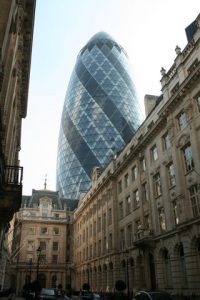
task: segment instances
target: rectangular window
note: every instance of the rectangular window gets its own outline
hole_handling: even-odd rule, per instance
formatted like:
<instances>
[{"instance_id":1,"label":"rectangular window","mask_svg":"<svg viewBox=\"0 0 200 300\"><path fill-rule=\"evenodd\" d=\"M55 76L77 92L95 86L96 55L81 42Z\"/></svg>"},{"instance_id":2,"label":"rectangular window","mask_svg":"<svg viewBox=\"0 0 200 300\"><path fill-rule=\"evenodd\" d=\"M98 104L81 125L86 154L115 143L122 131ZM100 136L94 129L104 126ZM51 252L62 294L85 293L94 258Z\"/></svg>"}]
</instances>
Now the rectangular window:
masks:
<instances>
[{"instance_id":1,"label":"rectangular window","mask_svg":"<svg viewBox=\"0 0 200 300\"><path fill-rule=\"evenodd\" d=\"M118 183L118 193L120 194L122 191L122 183L121 179Z\"/></svg>"},{"instance_id":2,"label":"rectangular window","mask_svg":"<svg viewBox=\"0 0 200 300\"><path fill-rule=\"evenodd\" d=\"M94 221L93 232L93 236L96 236L96 221Z\"/></svg>"},{"instance_id":3,"label":"rectangular window","mask_svg":"<svg viewBox=\"0 0 200 300\"><path fill-rule=\"evenodd\" d=\"M33 241L29 241L28 240L27 251L34 251L34 242Z\"/></svg>"},{"instance_id":4,"label":"rectangular window","mask_svg":"<svg viewBox=\"0 0 200 300\"><path fill-rule=\"evenodd\" d=\"M41 250L44 250L45 252L46 248L46 242L44 241L40 241L40 246Z\"/></svg>"},{"instance_id":5,"label":"rectangular window","mask_svg":"<svg viewBox=\"0 0 200 300\"><path fill-rule=\"evenodd\" d=\"M57 251L58 249L58 242L53 242L53 251Z\"/></svg>"},{"instance_id":6,"label":"rectangular window","mask_svg":"<svg viewBox=\"0 0 200 300\"><path fill-rule=\"evenodd\" d=\"M55 216L55 219L59 219L59 214L56 213L54 216Z\"/></svg>"},{"instance_id":7,"label":"rectangular window","mask_svg":"<svg viewBox=\"0 0 200 300\"><path fill-rule=\"evenodd\" d=\"M144 157L141 162L142 169L145 173L146 169L146 162Z\"/></svg>"},{"instance_id":8,"label":"rectangular window","mask_svg":"<svg viewBox=\"0 0 200 300\"><path fill-rule=\"evenodd\" d=\"M112 224L112 210L110 207L108 210L108 225Z\"/></svg>"},{"instance_id":9,"label":"rectangular window","mask_svg":"<svg viewBox=\"0 0 200 300\"><path fill-rule=\"evenodd\" d=\"M149 215L145 215L144 218L144 229L148 231L150 228L150 219Z\"/></svg>"},{"instance_id":10,"label":"rectangular window","mask_svg":"<svg viewBox=\"0 0 200 300\"><path fill-rule=\"evenodd\" d=\"M125 247L125 233L124 229L121 229L120 232L120 247L122 251Z\"/></svg>"},{"instance_id":11,"label":"rectangular window","mask_svg":"<svg viewBox=\"0 0 200 300\"><path fill-rule=\"evenodd\" d=\"M136 166L134 166L131 171L132 173L132 181L135 181L137 179L138 175L138 170Z\"/></svg>"},{"instance_id":12,"label":"rectangular window","mask_svg":"<svg viewBox=\"0 0 200 300\"><path fill-rule=\"evenodd\" d=\"M101 217L98 217L98 232L102 231L101 230Z\"/></svg>"},{"instance_id":13,"label":"rectangular window","mask_svg":"<svg viewBox=\"0 0 200 300\"><path fill-rule=\"evenodd\" d=\"M111 232L109 235L109 245L108 246L110 250L113 248L113 237Z\"/></svg>"},{"instance_id":14,"label":"rectangular window","mask_svg":"<svg viewBox=\"0 0 200 300\"><path fill-rule=\"evenodd\" d=\"M119 205L119 218L122 219L124 214L123 211L123 202L120 202Z\"/></svg>"},{"instance_id":15,"label":"rectangular window","mask_svg":"<svg viewBox=\"0 0 200 300\"><path fill-rule=\"evenodd\" d=\"M158 211L159 217L159 222L161 231L165 231L166 229L166 222L165 217L164 208L162 208Z\"/></svg>"},{"instance_id":16,"label":"rectangular window","mask_svg":"<svg viewBox=\"0 0 200 300\"><path fill-rule=\"evenodd\" d=\"M157 147L155 144L151 149L151 156L153 161L156 161L158 158L158 152Z\"/></svg>"},{"instance_id":17,"label":"rectangular window","mask_svg":"<svg viewBox=\"0 0 200 300\"><path fill-rule=\"evenodd\" d=\"M181 130L185 128L187 125L187 120L185 112L181 112L178 116L177 118L178 120L179 127Z\"/></svg>"},{"instance_id":18,"label":"rectangular window","mask_svg":"<svg viewBox=\"0 0 200 300\"><path fill-rule=\"evenodd\" d=\"M96 241L94 244L93 250L94 258L96 255Z\"/></svg>"},{"instance_id":19,"label":"rectangular window","mask_svg":"<svg viewBox=\"0 0 200 300\"><path fill-rule=\"evenodd\" d=\"M127 173L124 178L124 183L126 189L129 185L129 174Z\"/></svg>"},{"instance_id":20,"label":"rectangular window","mask_svg":"<svg viewBox=\"0 0 200 300\"><path fill-rule=\"evenodd\" d=\"M198 193L198 189L197 185L194 185L189 188L190 196L191 205L193 214L194 218L195 217L199 216L200 212L200 203Z\"/></svg>"},{"instance_id":21,"label":"rectangular window","mask_svg":"<svg viewBox=\"0 0 200 300\"><path fill-rule=\"evenodd\" d=\"M106 236L104 236L103 243L103 253L105 253L106 252L107 242Z\"/></svg>"},{"instance_id":22,"label":"rectangular window","mask_svg":"<svg viewBox=\"0 0 200 300\"><path fill-rule=\"evenodd\" d=\"M54 227L53 230L53 235L58 235L59 233L59 228L58 227Z\"/></svg>"},{"instance_id":23,"label":"rectangular window","mask_svg":"<svg viewBox=\"0 0 200 300\"><path fill-rule=\"evenodd\" d=\"M166 135L163 135L162 139L163 143L163 150L169 150L167 149L171 148L171 142L170 137L168 133L164 134Z\"/></svg>"},{"instance_id":24,"label":"rectangular window","mask_svg":"<svg viewBox=\"0 0 200 300\"><path fill-rule=\"evenodd\" d=\"M139 190L135 190L133 193L134 208L138 208L140 205Z\"/></svg>"},{"instance_id":25,"label":"rectangular window","mask_svg":"<svg viewBox=\"0 0 200 300\"><path fill-rule=\"evenodd\" d=\"M194 168L194 164L193 160L192 153L191 145L189 144L188 144L184 146L182 150L183 150L183 151L185 166L187 172L193 169Z\"/></svg>"},{"instance_id":26,"label":"rectangular window","mask_svg":"<svg viewBox=\"0 0 200 300\"><path fill-rule=\"evenodd\" d=\"M172 202L173 208L173 212L175 224L178 225L179 223L179 215L178 206L176 201L174 201Z\"/></svg>"},{"instance_id":27,"label":"rectangular window","mask_svg":"<svg viewBox=\"0 0 200 300\"><path fill-rule=\"evenodd\" d=\"M100 256L101 252L101 240L99 240L98 243L98 253Z\"/></svg>"},{"instance_id":28,"label":"rectangular window","mask_svg":"<svg viewBox=\"0 0 200 300\"><path fill-rule=\"evenodd\" d=\"M102 220L102 229L105 230L106 226L106 213L103 213Z\"/></svg>"},{"instance_id":29,"label":"rectangular window","mask_svg":"<svg viewBox=\"0 0 200 300\"><path fill-rule=\"evenodd\" d=\"M154 189L155 197L157 197L161 195L161 183L160 174L158 173L154 175L153 178Z\"/></svg>"},{"instance_id":30,"label":"rectangular window","mask_svg":"<svg viewBox=\"0 0 200 300\"><path fill-rule=\"evenodd\" d=\"M92 235L92 224L90 224L90 228L89 233L91 237Z\"/></svg>"},{"instance_id":31,"label":"rectangular window","mask_svg":"<svg viewBox=\"0 0 200 300\"><path fill-rule=\"evenodd\" d=\"M28 234L30 235L34 235L35 233L35 228L31 227L29 228L28 229Z\"/></svg>"},{"instance_id":32,"label":"rectangular window","mask_svg":"<svg viewBox=\"0 0 200 300\"><path fill-rule=\"evenodd\" d=\"M48 233L47 227L42 227L40 230L40 234L43 235L47 235Z\"/></svg>"},{"instance_id":33,"label":"rectangular window","mask_svg":"<svg viewBox=\"0 0 200 300\"><path fill-rule=\"evenodd\" d=\"M132 224L129 224L127 227L127 245L128 247L132 246L133 239Z\"/></svg>"},{"instance_id":34,"label":"rectangular window","mask_svg":"<svg viewBox=\"0 0 200 300\"><path fill-rule=\"evenodd\" d=\"M57 262L58 264L58 255L52 255L52 263L56 264Z\"/></svg>"},{"instance_id":35,"label":"rectangular window","mask_svg":"<svg viewBox=\"0 0 200 300\"><path fill-rule=\"evenodd\" d=\"M148 190L147 183L145 182L146 183L142 184L143 199L144 202L149 201Z\"/></svg>"},{"instance_id":36,"label":"rectangular window","mask_svg":"<svg viewBox=\"0 0 200 300\"><path fill-rule=\"evenodd\" d=\"M130 214L131 210L131 200L130 195L126 197L126 214Z\"/></svg>"},{"instance_id":37,"label":"rectangular window","mask_svg":"<svg viewBox=\"0 0 200 300\"><path fill-rule=\"evenodd\" d=\"M173 162L172 162L168 164L167 169L168 171L169 185L171 187L175 186L176 183L175 178L175 171Z\"/></svg>"},{"instance_id":38,"label":"rectangular window","mask_svg":"<svg viewBox=\"0 0 200 300\"><path fill-rule=\"evenodd\" d=\"M86 227L86 243L88 240L88 227Z\"/></svg>"}]
</instances>

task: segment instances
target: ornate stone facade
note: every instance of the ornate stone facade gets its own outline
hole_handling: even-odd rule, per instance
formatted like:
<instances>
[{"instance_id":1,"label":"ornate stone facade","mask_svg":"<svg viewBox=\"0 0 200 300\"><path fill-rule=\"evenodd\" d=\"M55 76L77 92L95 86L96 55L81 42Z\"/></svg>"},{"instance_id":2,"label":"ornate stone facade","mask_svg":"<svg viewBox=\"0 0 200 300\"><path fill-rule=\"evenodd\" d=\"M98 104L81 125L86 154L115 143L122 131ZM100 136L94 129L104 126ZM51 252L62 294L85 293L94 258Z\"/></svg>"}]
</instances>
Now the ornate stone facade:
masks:
<instances>
[{"instance_id":1,"label":"ornate stone facade","mask_svg":"<svg viewBox=\"0 0 200 300\"><path fill-rule=\"evenodd\" d=\"M147 95L145 101L147 117L130 142L111 162L99 177L93 182L92 187L81 200L74 217L74 233L75 237L74 252L74 262L76 266L75 288L79 290L84 282L89 282L92 290L103 291L114 291L115 280L122 279L126 281L129 293L145 288L150 289L155 288L164 289L177 297L187 296L200 297L200 163L200 31L198 17L196 23L196 31L184 49L176 48L176 56L173 64L169 71L162 70L161 84L162 88L162 95L158 97Z\"/></svg>"},{"instance_id":2,"label":"ornate stone facade","mask_svg":"<svg viewBox=\"0 0 200 300\"><path fill-rule=\"evenodd\" d=\"M61 283L64 289L68 285L73 284L74 277L73 272L72 258L73 232L72 228L73 220L73 211L77 205L77 201L60 198L58 192L50 191L46 190L33 190L32 196L23 196L22 206L20 210L16 215L14 236L11 260L12 263L9 271L13 284L17 289L17 293L21 292L24 284L34 281L38 277L43 287L56 287ZM37 250L40 246L41 251L38 262Z\"/></svg>"},{"instance_id":3,"label":"ornate stone facade","mask_svg":"<svg viewBox=\"0 0 200 300\"><path fill-rule=\"evenodd\" d=\"M13 217L14 213L21 207L22 188L22 182L23 168L19 166L18 155L21 145L21 120L26 117L30 67L34 21L35 7L35 0L0 0L0 285L3 287L10 284L5 278L5 271L8 253L7 254L6 234L10 225L9 223Z\"/></svg>"}]
</instances>

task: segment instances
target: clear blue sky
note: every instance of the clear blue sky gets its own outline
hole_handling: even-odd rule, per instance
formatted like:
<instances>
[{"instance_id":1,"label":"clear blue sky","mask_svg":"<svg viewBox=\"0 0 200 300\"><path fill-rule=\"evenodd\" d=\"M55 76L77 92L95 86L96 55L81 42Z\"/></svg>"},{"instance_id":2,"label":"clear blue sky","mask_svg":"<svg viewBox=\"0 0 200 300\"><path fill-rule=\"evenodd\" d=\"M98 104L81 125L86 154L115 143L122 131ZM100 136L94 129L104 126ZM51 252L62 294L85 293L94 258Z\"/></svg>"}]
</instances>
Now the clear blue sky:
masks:
<instances>
[{"instance_id":1,"label":"clear blue sky","mask_svg":"<svg viewBox=\"0 0 200 300\"><path fill-rule=\"evenodd\" d=\"M33 189L43 189L45 174L47 174L47 188L55 191L56 179L57 146L61 114L68 83L78 54L80 50L94 34L100 31L105 31L121 44L127 53L133 70L134 80L142 109L144 94L151 94L160 95L160 70L163 66L167 71L174 62L176 44L183 49L187 43L185 32L185 28L196 18L200 11L200 0L185 1L181 0L37 0L31 70L27 116L22 125L22 149L20 155L21 164L24 168L23 195L30 195Z\"/></svg>"}]
</instances>

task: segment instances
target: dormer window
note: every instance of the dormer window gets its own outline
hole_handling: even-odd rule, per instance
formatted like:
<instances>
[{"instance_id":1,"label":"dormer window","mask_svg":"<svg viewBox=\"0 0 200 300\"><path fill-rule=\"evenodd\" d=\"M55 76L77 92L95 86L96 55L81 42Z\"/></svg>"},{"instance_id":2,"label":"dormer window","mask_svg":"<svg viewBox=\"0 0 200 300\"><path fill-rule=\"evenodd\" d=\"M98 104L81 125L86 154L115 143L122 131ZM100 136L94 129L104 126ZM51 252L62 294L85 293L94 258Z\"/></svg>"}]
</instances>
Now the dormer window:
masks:
<instances>
[{"instance_id":1,"label":"dormer window","mask_svg":"<svg viewBox=\"0 0 200 300\"><path fill-rule=\"evenodd\" d=\"M48 209L48 203L42 203L41 205L43 209Z\"/></svg>"},{"instance_id":2,"label":"dormer window","mask_svg":"<svg viewBox=\"0 0 200 300\"><path fill-rule=\"evenodd\" d=\"M48 210L52 204L52 199L49 198L45 196L39 199L39 203L40 209L44 210Z\"/></svg>"}]
</instances>

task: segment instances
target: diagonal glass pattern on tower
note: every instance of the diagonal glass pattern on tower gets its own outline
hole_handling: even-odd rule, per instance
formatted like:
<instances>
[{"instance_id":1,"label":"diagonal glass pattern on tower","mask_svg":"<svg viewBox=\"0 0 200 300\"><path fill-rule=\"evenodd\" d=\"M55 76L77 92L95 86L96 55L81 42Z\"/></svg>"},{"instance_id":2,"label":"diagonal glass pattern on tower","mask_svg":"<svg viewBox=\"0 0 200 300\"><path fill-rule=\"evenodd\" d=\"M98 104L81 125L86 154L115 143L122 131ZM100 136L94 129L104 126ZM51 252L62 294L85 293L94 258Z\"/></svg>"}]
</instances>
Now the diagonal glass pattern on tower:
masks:
<instances>
[{"instance_id":1,"label":"diagonal glass pattern on tower","mask_svg":"<svg viewBox=\"0 0 200 300\"><path fill-rule=\"evenodd\" d=\"M61 122L58 145L57 166L57 188L63 197L74 199L79 197L81 193L85 192L90 188L92 168L96 166L105 167L109 162L117 151L121 150L129 141L139 126L141 122L139 105L136 97L134 85L131 78L129 66L126 53L108 34L101 32L93 36L86 45L80 52L68 86L64 104Z\"/></svg>"}]
</instances>

